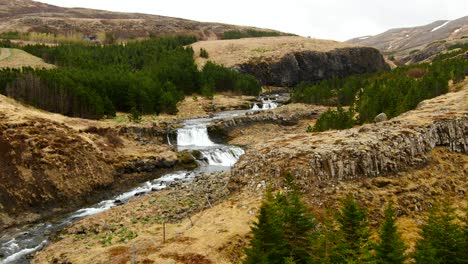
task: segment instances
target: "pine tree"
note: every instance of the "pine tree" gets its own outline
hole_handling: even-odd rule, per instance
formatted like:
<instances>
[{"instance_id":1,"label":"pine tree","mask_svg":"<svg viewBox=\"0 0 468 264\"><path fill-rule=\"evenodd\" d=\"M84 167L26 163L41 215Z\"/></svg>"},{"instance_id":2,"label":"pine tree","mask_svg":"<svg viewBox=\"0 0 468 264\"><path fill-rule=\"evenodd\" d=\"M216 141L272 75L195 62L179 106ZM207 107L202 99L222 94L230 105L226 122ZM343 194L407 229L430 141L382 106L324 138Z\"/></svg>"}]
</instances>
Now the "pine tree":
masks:
<instances>
[{"instance_id":1,"label":"pine tree","mask_svg":"<svg viewBox=\"0 0 468 264\"><path fill-rule=\"evenodd\" d=\"M447 203L443 203L440 205L435 207L430 211L428 219L425 225L422 226L421 238L417 243L414 255L416 263L439 263L443 264L447 263L467 263L466 254L467 245L464 228L456 222L456 216L453 208Z\"/></svg>"},{"instance_id":2,"label":"pine tree","mask_svg":"<svg viewBox=\"0 0 468 264\"><path fill-rule=\"evenodd\" d=\"M358 204L352 197L348 196L342 202L342 207L337 217L338 226L340 230L340 240L337 244L335 250L335 258L341 258L341 261L349 263L366 263L370 257L370 240L369 242L370 234L366 211L358 205Z\"/></svg>"},{"instance_id":3,"label":"pine tree","mask_svg":"<svg viewBox=\"0 0 468 264\"><path fill-rule=\"evenodd\" d=\"M379 236L380 240L376 246L376 257L377 263L382 264L393 264L404 263L406 258L405 253L406 247L401 239L400 235L397 231L396 222L396 214L392 204L390 203L386 208L384 213L385 217L384 221L381 226Z\"/></svg>"},{"instance_id":4,"label":"pine tree","mask_svg":"<svg viewBox=\"0 0 468 264\"><path fill-rule=\"evenodd\" d=\"M307 207L303 203L298 189L288 180L289 193L285 194L277 194L274 198L269 190L260 209L260 213L257 220L252 227L253 236L250 247L246 249L247 258L245 262L249 264L260 263L282 263L293 263L302 264L311 263L312 259L312 249L317 236L315 229L316 223L312 215L308 213ZM285 177L290 178L290 174Z\"/></svg>"},{"instance_id":5,"label":"pine tree","mask_svg":"<svg viewBox=\"0 0 468 264\"><path fill-rule=\"evenodd\" d=\"M298 189L290 179L288 185L292 190L287 196L286 204L284 206L284 215L283 234L284 240L288 243L289 251L289 256L293 259L295 263L311 263L311 252L313 248L313 245L317 238L316 226L316 222L313 216L309 213L307 208L301 200L301 196ZM291 177L291 175L287 175L286 177Z\"/></svg>"},{"instance_id":6,"label":"pine tree","mask_svg":"<svg viewBox=\"0 0 468 264\"><path fill-rule=\"evenodd\" d=\"M253 237L250 243L251 245L246 251L247 258L245 262L247 264L252 264L283 263L283 258L287 253L286 248L286 244L282 236L282 218L277 206L278 196L274 198L270 190L268 190L265 199L262 204L257 222L253 223L252 230Z\"/></svg>"}]
</instances>

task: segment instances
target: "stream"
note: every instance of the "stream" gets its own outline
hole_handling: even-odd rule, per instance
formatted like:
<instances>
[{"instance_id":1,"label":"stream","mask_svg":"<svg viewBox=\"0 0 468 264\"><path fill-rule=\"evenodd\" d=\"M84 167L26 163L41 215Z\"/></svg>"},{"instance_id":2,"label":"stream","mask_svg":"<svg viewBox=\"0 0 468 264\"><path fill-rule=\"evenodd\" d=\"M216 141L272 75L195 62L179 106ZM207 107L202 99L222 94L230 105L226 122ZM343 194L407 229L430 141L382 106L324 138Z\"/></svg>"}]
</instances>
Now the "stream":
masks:
<instances>
[{"instance_id":1,"label":"stream","mask_svg":"<svg viewBox=\"0 0 468 264\"><path fill-rule=\"evenodd\" d=\"M80 209L64 216L58 220L24 227L16 228L0 235L0 264L15 263L21 264L26 263L30 263L31 254L41 250L50 243L49 238L55 234L69 226L75 222L88 216L95 215L108 210L116 206L124 204L134 197L143 195L148 193L165 189L171 182L176 181L189 182L199 175L224 170L229 170L238 160L245 153L243 149L239 147L223 144L216 144L209 138L207 130L207 125L217 119L232 117L243 115L249 112L258 111L276 108L277 104L268 100L266 101L262 100L262 103L254 104L253 108L249 110L241 110L221 112L207 118L190 119L183 122L183 126L177 130L177 142L168 142L179 150L198 150L202 154L202 158L197 169L190 171L178 171L166 174L153 180L145 182L134 188L124 193L117 195L110 199L102 201L90 207Z\"/></svg>"}]
</instances>

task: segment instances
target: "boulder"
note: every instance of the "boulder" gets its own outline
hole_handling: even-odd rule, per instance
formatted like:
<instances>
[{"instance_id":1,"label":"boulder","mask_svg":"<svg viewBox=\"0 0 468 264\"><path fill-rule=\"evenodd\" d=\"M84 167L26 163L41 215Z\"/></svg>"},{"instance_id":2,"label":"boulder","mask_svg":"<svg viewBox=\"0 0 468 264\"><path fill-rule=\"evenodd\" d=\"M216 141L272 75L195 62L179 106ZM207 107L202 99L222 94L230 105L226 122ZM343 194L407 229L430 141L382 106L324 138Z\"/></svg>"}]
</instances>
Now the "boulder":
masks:
<instances>
[{"instance_id":1,"label":"boulder","mask_svg":"<svg viewBox=\"0 0 468 264\"><path fill-rule=\"evenodd\" d=\"M381 122L386 121L388 120L387 115L385 113L381 113L379 114L374 118L374 122L377 123Z\"/></svg>"}]
</instances>

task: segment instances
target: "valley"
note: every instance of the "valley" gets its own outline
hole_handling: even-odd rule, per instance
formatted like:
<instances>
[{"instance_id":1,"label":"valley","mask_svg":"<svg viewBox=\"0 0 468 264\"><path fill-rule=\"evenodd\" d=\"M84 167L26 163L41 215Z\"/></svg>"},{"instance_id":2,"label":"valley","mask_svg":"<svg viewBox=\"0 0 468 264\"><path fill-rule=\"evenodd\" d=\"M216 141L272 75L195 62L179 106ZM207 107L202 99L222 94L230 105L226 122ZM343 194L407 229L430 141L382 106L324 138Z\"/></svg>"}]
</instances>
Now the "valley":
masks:
<instances>
[{"instance_id":1,"label":"valley","mask_svg":"<svg viewBox=\"0 0 468 264\"><path fill-rule=\"evenodd\" d=\"M467 98L468 86L466 82L461 90L423 103L421 107L399 118L383 123L379 126L369 125L342 132L333 131L322 135L306 134L302 131L278 125L274 130L275 135L282 134L280 139L260 133L255 134L262 140L240 139L246 136L233 132L231 142L248 142L247 152L234 167L230 173L213 174L197 178L193 184L177 184L168 190L132 200L127 204L75 223L62 234L58 242L40 252L36 257L37 263L47 263L51 261L79 263L91 261L98 263L125 263L134 255L138 261L150 263L171 263L175 259L197 260L209 263L235 263L243 257L242 249L248 242L250 225L258 212L266 186L281 189L282 179L279 175L280 171L288 170L293 171L297 181L304 192L306 203L316 212L322 212L327 208L337 208L340 198L350 193L367 207L373 224L381 217L381 209L387 200L395 200L400 211L398 226L404 233L403 238L413 249L420 222L432 203L442 197L449 200L460 210L466 207L466 201L461 194L466 190L467 160L466 154L456 153L466 151L467 107L463 102ZM414 146L414 150L398 150L399 154L410 153L416 155L415 160L401 158L408 163L400 164L389 161L396 170L385 171L385 166L379 164L381 158L373 154L374 143L363 143L359 149L369 157L368 164L375 164L374 178L362 175L346 178L339 174L340 168L334 169L332 159L345 165L354 163L352 156L333 157L328 161L323 153L323 172L313 172L313 175L325 175L315 180L303 172L310 171L301 167L311 160L304 155L304 147L312 146L326 146L324 141L340 141L332 151L338 155L344 155L356 139L349 135L361 130L359 140L372 140L370 133L385 134L392 129L392 123L402 126L393 131L405 134L418 133L424 126L437 133L450 133L434 135L426 134L417 136L419 144L426 142L430 145ZM127 241L121 237L120 227L126 227L138 236ZM267 132L270 125L260 122L249 128ZM288 153L287 160L278 154L267 156L272 149ZM439 122L454 122L450 128L432 127ZM396 134L390 137L393 145L399 140ZM441 143L431 142L432 138L444 139ZM195 195L199 190L210 199ZM321 144L304 144L304 139ZM163 241L163 223L164 221L166 241ZM362 165L368 168L372 169L374 165ZM253 162L255 156L262 157ZM292 145L303 146L295 149ZM330 174L335 169L337 175ZM137 212L130 208L140 208ZM261 161L267 165L262 168ZM294 167L288 169L287 163Z\"/></svg>"},{"instance_id":2,"label":"valley","mask_svg":"<svg viewBox=\"0 0 468 264\"><path fill-rule=\"evenodd\" d=\"M30 0L3 0L0 7L0 264L59 263L162 263L166 264L263 263L438 263L447 258L449 263L463 263L466 253L468 149L468 74L467 17L438 21L419 27L392 29L374 36L357 37L345 42L299 36L265 28L196 21L171 17L80 8L66 8ZM385 249L386 238L393 241ZM454 242L446 246L447 236Z\"/></svg>"}]
</instances>

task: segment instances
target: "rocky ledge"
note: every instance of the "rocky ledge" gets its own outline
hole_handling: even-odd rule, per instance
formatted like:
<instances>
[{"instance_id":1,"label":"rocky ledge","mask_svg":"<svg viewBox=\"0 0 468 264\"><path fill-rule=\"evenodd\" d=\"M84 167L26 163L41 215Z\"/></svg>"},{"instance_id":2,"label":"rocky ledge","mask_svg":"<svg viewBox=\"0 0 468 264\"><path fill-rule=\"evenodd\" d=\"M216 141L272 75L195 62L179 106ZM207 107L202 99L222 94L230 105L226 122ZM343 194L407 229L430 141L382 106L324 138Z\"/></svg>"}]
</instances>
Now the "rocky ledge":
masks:
<instances>
[{"instance_id":1,"label":"rocky ledge","mask_svg":"<svg viewBox=\"0 0 468 264\"><path fill-rule=\"evenodd\" d=\"M461 91L438 97L421 103L416 110L410 112L386 122L365 125L344 131L333 131L322 133L307 133L281 136L264 144L258 145L247 152L234 167L232 171L233 178L231 186L237 188L245 185L256 187L261 181L280 179L283 172L291 172L303 186L308 187L327 181L355 179L361 177L375 177L417 166L424 165L428 159L431 150L437 146L444 146L452 151L466 153L468 146L468 108L466 104L468 96L468 84Z\"/></svg>"},{"instance_id":2,"label":"rocky ledge","mask_svg":"<svg viewBox=\"0 0 468 264\"><path fill-rule=\"evenodd\" d=\"M286 86L291 87L296 85L301 82L317 82L324 79L329 79L333 77L344 77L355 74L359 74L370 73L389 69L389 67L380 53L377 49L366 47L350 47L348 48L340 48L325 52L317 51L307 51L295 52L287 54L278 61L252 61L233 67L241 72L253 75L264 85L281 86Z\"/></svg>"},{"instance_id":3,"label":"rocky ledge","mask_svg":"<svg viewBox=\"0 0 468 264\"><path fill-rule=\"evenodd\" d=\"M224 141L229 139L231 131L258 123L267 124L276 124L286 126L296 125L300 120L316 118L322 113L326 111L328 107L307 105L301 104L289 104L276 109L265 111L246 113L248 114L218 120L212 124L208 126L208 131L211 138L216 141Z\"/></svg>"}]
</instances>

